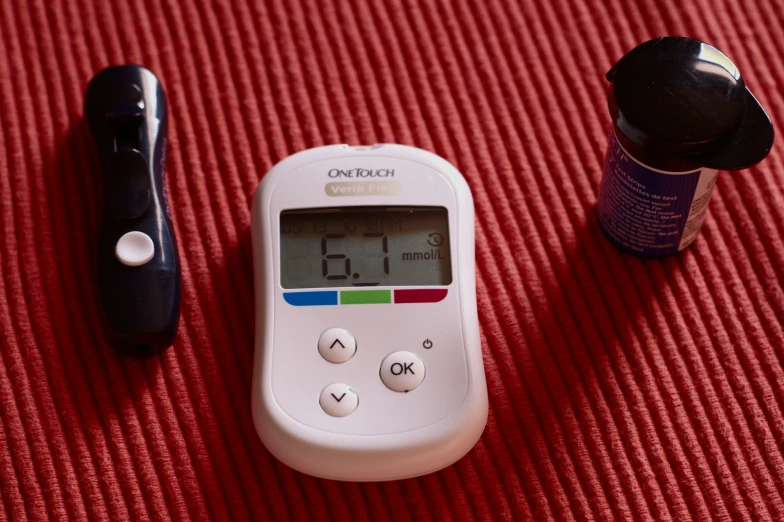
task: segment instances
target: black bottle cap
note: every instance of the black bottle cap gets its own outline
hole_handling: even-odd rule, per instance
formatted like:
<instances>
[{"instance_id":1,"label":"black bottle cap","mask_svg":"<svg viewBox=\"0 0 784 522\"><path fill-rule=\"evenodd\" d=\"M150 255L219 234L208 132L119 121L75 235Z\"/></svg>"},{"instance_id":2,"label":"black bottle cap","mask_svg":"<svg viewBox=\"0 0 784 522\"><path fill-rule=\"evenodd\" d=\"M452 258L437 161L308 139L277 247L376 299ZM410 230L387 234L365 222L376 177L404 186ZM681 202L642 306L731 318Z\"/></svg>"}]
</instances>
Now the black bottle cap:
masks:
<instances>
[{"instance_id":1,"label":"black bottle cap","mask_svg":"<svg viewBox=\"0 0 784 522\"><path fill-rule=\"evenodd\" d=\"M608 102L614 125L630 142L644 150L665 157L677 157L694 164L717 169L735 170L751 166L762 160L771 149L774 133L770 119L749 90L734 63L717 49L700 41L683 37L663 37L643 43L626 54L605 76L612 82L608 95Z\"/></svg>"}]
</instances>

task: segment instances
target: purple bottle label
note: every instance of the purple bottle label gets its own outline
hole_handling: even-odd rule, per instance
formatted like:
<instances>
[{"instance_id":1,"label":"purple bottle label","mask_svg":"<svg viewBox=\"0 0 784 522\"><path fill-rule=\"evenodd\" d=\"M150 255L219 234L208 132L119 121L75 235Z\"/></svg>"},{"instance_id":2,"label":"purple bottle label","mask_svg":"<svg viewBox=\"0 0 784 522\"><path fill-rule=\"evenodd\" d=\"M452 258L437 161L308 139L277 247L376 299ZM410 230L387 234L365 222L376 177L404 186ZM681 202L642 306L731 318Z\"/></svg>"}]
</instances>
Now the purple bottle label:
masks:
<instances>
[{"instance_id":1,"label":"purple bottle label","mask_svg":"<svg viewBox=\"0 0 784 522\"><path fill-rule=\"evenodd\" d=\"M718 174L717 170L705 168L686 172L671 172L654 169L641 163L629 155L618 142L613 131L610 137L599 194L597 207L599 221L606 235L621 248L643 256L660 257L678 252L693 242L702 226L710 197Z\"/></svg>"}]
</instances>

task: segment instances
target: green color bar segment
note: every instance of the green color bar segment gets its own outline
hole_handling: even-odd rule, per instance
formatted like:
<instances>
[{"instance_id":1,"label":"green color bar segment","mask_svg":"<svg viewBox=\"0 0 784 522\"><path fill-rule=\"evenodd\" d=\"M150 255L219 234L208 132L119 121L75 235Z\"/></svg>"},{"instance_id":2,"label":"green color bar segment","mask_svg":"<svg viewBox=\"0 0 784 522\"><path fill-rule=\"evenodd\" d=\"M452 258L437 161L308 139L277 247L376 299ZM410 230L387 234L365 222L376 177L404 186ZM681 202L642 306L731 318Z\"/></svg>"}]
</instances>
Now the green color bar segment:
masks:
<instances>
[{"instance_id":1,"label":"green color bar segment","mask_svg":"<svg viewBox=\"0 0 784 522\"><path fill-rule=\"evenodd\" d=\"M391 303L391 290L351 290L347 291L340 291L340 305L353 304L387 304Z\"/></svg>"}]
</instances>

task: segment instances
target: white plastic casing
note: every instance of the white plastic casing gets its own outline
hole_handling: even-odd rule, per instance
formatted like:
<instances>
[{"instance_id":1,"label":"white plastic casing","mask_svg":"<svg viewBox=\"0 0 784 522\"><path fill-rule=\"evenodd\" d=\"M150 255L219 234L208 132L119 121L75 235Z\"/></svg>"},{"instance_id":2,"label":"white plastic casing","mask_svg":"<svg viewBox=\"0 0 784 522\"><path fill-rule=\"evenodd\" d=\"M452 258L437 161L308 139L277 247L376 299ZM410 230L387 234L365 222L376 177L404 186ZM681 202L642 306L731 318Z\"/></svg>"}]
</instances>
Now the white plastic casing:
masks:
<instances>
[{"instance_id":1,"label":"white plastic casing","mask_svg":"<svg viewBox=\"0 0 784 522\"><path fill-rule=\"evenodd\" d=\"M298 471L325 478L358 481L403 479L436 471L458 460L474 446L486 424L488 404L478 325L475 289L474 212L471 192L462 175L450 163L430 152L408 146L385 144L365 147L325 146L297 153L276 164L262 180L254 198L252 217L256 306L256 330L252 404L254 423L261 439L272 455ZM452 280L445 298L439 302L317 306L294 306L284 301L280 280L279 221L282 210L341 207L345 206L414 206L443 207L448 210ZM381 363L389 354L403 350L417 354L426 366L426 379L415 389L406 393L392 391L382 383L379 373ZM319 355L318 342L321 333L333 327L346 329L357 339L357 353L345 363L332 364ZM330 416L318 405L322 389L333 383L345 383L355 390L359 400L356 410L343 418ZM331 178L330 169L349 169L394 170L394 178ZM327 195L336 182L354 195Z\"/></svg>"}]
</instances>

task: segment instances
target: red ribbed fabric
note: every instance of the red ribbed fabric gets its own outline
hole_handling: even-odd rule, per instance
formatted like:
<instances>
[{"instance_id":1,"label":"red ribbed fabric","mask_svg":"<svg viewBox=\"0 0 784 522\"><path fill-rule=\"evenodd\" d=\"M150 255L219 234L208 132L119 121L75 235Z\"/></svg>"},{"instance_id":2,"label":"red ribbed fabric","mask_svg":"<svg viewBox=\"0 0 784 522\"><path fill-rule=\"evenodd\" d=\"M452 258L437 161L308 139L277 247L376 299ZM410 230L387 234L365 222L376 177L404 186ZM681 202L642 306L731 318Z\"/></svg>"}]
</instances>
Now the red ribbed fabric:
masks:
<instances>
[{"instance_id":1,"label":"red ribbed fabric","mask_svg":"<svg viewBox=\"0 0 784 522\"><path fill-rule=\"evenodd\" d=\"M0 520L328 519L335 520L557 519L562 520L784 520L784 230L784 139L761 165L742 173L721 175L701 236L685 253L662 261L645 261L621 254L599 232L594 210L609 127L604 73L626 51L655 35L687 35L710 42L732 57L776 124L784 119L784 5L779 1L550 0L360 1L292 0L182 1L0 0ZM273 164L298 150L343 141L354 145L396 141L435 151L457 166L469 180L476 202L478 300L491 409L485 434L470 455L440 473L401 482L358 484L319 480L294 472L271 457L256 436L249 409L254 327L249 211L256 184ZM118 357L108 346L100 325L93 263L99 208L97 159L82 112L83 93L92 75L109 64L144 63L162 79L170 105L168 187L183 266L183 313L176 345L161 356L142 361Z\"/></svg>"}]
</instances>

